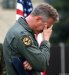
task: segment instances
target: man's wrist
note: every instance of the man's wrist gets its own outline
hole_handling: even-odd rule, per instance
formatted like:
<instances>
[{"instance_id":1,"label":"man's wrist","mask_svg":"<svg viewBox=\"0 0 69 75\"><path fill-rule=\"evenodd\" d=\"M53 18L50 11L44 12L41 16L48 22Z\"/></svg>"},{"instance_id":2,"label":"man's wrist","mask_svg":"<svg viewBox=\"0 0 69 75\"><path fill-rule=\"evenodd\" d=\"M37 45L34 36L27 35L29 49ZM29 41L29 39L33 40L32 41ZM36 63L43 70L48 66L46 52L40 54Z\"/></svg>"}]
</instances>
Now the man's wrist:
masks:
<instances>
[{"instance_id":1,"label":"man's wrist","mask_svg":"<svg viewBox=\"0 0 69 75\"><path fill-rule=\"evenodd\" d=\"M47 45L45 46L50 47L50 42L46 40L42 41L42 44Z\"/></svg>"}]
</instances>

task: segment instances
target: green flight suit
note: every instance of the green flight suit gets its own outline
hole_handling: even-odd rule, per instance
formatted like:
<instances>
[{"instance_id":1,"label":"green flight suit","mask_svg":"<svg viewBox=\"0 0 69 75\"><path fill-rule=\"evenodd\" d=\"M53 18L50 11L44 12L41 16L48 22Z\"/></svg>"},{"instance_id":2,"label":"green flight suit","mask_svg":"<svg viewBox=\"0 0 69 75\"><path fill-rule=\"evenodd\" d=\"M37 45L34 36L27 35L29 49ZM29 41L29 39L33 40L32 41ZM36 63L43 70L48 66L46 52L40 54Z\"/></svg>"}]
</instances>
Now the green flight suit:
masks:
<instances>
[{"instance_id":1,"label":"green flight suit","mask_svg":"<svg viewBox=\"0 0 69 75\"><path fill-rule=\"evenodd\" d=\"M21 57L20 56L25 58L31 65L32 66L32 70L31 71L32 75L40 75L41 72L47 69L45 68L48 66L50 55L50 43L47 41L43 41L40 47L39 46L36 40L33 32L30 28L25 20L26 19L20 18L19 18L18 22L17 20L13 27L9 30L5 38L3 46L3 53L6 66L7 72L8 75L17 75L17 74L11 64L13 58L17 57Z\"/></svg>"}]
</instances>

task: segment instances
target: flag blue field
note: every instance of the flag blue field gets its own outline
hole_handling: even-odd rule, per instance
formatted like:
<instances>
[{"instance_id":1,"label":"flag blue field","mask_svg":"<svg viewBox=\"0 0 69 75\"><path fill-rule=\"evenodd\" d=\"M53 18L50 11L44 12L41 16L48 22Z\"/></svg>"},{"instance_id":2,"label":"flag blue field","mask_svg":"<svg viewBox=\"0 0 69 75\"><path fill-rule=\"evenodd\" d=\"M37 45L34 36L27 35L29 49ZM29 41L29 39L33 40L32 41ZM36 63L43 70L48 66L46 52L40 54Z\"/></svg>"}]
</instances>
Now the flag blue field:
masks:
<instances>
[{"instance_id":1,"label":"flag blue field","mask_svg":"<svg viewBox=\"0 0 69 75\"><path fill-rule=\"evenodd\" d=\"M31 0L17 0L16 13L16 19L17 21L19 17L26 17L32 12L33 8Z\"/></svg>"}]
</instances>

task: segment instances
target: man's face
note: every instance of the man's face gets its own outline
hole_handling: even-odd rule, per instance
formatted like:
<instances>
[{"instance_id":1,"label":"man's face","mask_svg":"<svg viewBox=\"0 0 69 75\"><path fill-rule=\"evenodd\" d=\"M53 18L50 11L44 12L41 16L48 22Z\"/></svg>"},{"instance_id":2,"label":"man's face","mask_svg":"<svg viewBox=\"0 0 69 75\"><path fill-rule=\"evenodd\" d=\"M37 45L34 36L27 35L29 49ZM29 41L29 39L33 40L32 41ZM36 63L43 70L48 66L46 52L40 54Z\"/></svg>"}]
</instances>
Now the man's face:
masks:
<instances>
[{"instance_id":1,"label":"man's face","mask_svg":"<svg viewBox=\"0 0 69 75\"><path fill-rule=\"evenodd\" d=\"M37 20L36 20L34 29L35 31L35 33L39 33L43 32L43 30L45 26L46 24L48 29L51 25L55 24L54 23L54 19L53 18L49 18L47 21L43 21L40 17L37 22Z\"/></svg>"}]
</instances>

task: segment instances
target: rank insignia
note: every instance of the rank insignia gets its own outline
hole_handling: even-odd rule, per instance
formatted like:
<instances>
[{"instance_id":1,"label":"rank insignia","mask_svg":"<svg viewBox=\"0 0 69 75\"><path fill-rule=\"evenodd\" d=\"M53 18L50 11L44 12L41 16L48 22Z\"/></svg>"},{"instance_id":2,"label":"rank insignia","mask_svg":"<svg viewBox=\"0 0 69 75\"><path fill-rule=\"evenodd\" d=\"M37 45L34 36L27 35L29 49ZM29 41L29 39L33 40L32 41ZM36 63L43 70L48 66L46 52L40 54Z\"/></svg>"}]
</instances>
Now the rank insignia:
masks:
<instances>
[{"instance_id":1,"label":"rank insignia","mask_svg":"<svg viewBox=\"0 0 69 75\"><path fill-rule=\"evenodd\" d=\"M31 36L25 35L24 35L22 39L23 44L26 46L31 46L32 42L31 38L29 37Z\"/></svg>"}]
</instances>

